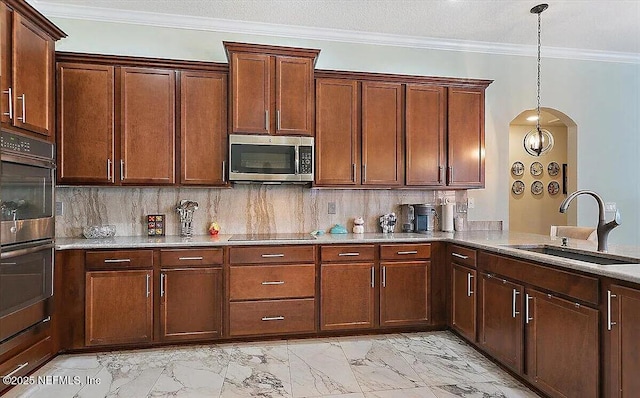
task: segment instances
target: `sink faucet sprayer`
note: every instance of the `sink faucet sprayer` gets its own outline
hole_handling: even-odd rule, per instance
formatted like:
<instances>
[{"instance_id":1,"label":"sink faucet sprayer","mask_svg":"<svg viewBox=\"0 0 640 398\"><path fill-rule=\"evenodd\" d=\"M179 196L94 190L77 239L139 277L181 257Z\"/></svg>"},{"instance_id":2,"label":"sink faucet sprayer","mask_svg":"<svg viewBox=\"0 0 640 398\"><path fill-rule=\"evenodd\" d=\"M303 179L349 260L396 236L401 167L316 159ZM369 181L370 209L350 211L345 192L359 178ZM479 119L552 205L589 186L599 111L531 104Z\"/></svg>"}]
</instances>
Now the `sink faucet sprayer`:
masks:
<instances>
[{"instance_id":1,"label":"sink faucet sprayer","mask_svg":"<svg viewBox=\"0 0 640 398\"><path fill-rule=\"evenodd\" d=\"M561 213L565 213L571 201L578 196L582 194L587 194L593 196L598 203L599 217L597 228L598 251L603 252L607 252L607 241L609 232L614 228L620 225L621 221L620 211L616 210L614 218L611 222L605 223L605 207L604 202L600 196L596 192L589 190L579 190L567 196L561 204L559 210Z\"/></svg>"}]
</instances>

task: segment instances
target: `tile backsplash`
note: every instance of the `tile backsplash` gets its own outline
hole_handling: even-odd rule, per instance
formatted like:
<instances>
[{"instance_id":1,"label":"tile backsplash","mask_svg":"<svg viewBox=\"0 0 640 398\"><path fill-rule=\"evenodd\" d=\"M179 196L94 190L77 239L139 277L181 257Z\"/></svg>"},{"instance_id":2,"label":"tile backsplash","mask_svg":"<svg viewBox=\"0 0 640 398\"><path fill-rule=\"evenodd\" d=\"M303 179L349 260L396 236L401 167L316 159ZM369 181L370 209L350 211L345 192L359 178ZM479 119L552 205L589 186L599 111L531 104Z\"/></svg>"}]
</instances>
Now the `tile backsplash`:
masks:
<instances>
[{"instance_id":1,"label":"tile backsplash","mask_svg":"<svg viewBox=\"0 0 640 398\"><path fill-rule=\"evenodd\" d=\"M118 236L147 235L146 214L166 214L166 235L179 235L180 227L175 208L181 199L194 200L200 204L194 215L194 234L206 234L210 223L215 221L220 225L222 234L310 232L317 229L326 231L336 224L343 224L351 232L354 217L362 216L365 221L365 232L379 232L378 216L395 211L399 215L399 204L420 203L438 204L445 197L460 203L466 203L467 191L394 190L311 189L307 187L294 185L236 185L232 189L210 188L181 188L165 187L141 188L119 187L57 187L55 200L63 203L64 213L56 218L56 237L81 237L83 226L99 224L115 224ZM335 214L328 214L329 203L335 203ZM399 221L395 231L401 232ZM460 213L459 216L466 217L466 213Z\"/></svg>"}]
</instances>

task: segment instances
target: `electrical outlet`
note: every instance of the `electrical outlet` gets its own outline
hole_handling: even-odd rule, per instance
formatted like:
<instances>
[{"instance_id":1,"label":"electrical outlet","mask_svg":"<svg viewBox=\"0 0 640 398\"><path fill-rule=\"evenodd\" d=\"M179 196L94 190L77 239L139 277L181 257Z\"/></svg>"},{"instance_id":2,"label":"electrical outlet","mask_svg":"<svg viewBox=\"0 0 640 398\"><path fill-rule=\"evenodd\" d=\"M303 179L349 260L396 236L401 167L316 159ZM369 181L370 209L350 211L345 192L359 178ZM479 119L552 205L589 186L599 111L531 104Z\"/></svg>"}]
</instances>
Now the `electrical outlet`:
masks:
<instances>
[{"instance_id":1,"label":"electrical outlet","mask_svg":"<svg viewBox=\"0 0 640 398\"><path fill-rule=\"evenodd\" d=\"M467 204L462 202L458 202L456 206L456 209L457 213L467 213Z\"/></svg>"},{"instance_id":2,"label":"electrical outlet","mask_svg":"<svg viewBox=\"0 0 640 398\"><path fill-rule=\"evenodd\" d=\"M60 202L56 201L55 204L55 215L58 216L62 216L64 212L63 203L64 202Z\"/></svg>"},{"instance_id":3,"label":"electrical outlet","mask_svg":"<svg viewBox=\"0 0 640 398\"><path fill-rule=\"evenodd\" d=\"M328 205L328 214L336 214L336 203L334 202L329 202Z\"/></svg>"},{"instance_id":4,"label":"electrical outlet","mask_svg":"<svg viewBox=\"0 0 640 398\"><path fill-rule=\"evenodd\" d=\"M605 205L605 211L610 212L614 212L618 209L617 208L616 202L606 202Z\"/></svg>"},{"instance_id":5,"label":"electrical outlet","mask_svg":"<svg viewBox=\"0 0 640 398\"><path fill-rule=\"evenodd\" d=\"M475 208L475 202L474 198L470 197L468 197L467 202L467 206L470 210L471 209Z\"/></svg>"}]
</instances>

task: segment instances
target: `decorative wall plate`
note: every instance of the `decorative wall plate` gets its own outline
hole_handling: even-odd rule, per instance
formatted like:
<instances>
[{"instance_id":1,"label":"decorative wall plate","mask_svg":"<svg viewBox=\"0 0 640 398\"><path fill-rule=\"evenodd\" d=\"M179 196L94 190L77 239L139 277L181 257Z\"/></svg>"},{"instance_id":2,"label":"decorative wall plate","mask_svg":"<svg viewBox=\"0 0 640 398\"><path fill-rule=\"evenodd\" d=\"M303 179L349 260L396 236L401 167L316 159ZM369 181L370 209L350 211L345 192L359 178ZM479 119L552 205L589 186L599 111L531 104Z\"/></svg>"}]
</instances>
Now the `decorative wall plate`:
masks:
<instances>
[{"instance_id":1,"label":"decorative wall plate","mask_svg":"<svg viewBox=\"0 0 640 398\"><path fill-rule=\"evenodd\" d=\"M560 167L558 163L556 162L552 162L548 164L547 170L549 175L552 176L557 176L560 170Z\"/></svg>"},{"instance_id":2,"label":"decorative wall plate","mask_svg":"<svg viewBox=\"0 0 640 398\"><path fill-rule=\"evenodd\" d=\"M520 180L516 180L512 185L512 191L515 195L519 195L523 194L525 190L525 186L524 182Z\"/></svg>"},{"instance_id":3,"label":"decorative wall plate","mask_svg":"<svg viewBox=\"0 0 640 398\"><path fill-rule=\"evenodd\" d=\"M539 162L535 161L537 162L533 162L530 167L530 172L532 176L540 176L542 173L544 169L543 165Z\"/></svg>"},{"instance_id":4,"label":"decorative wall plate","mask_svg":"<svg viewBox=\"0 0 640 398\"><path fill-rule=\"evenodd\" d=\"M556 181L550 181L547 188L549 194L551 195L555 195L559 193L560 187L558 182Z\"/></svg>"},{"instance_id":5,"label":"decorative wall plate","mask_svg":"<svg viewBox=\"0 0 640 398\"><path fill-rule=\"evenodd\" d=\"M544 190L544 186L542 182L537 180L533 182L531 186L531 191L533 195L538 195L542 194Z\"/></svg>"},{"instance_id":6,"label":"decorative wall plate","mask_svg":"<svg viewBox=\"0 0 640 398\"><path fill-rule=\"evenodd\" d=\"M522 176L524 172L524 165L522 162L518 161L514 162L511 168L511 173L515 176Z\"/></svg>"}]
</instances>

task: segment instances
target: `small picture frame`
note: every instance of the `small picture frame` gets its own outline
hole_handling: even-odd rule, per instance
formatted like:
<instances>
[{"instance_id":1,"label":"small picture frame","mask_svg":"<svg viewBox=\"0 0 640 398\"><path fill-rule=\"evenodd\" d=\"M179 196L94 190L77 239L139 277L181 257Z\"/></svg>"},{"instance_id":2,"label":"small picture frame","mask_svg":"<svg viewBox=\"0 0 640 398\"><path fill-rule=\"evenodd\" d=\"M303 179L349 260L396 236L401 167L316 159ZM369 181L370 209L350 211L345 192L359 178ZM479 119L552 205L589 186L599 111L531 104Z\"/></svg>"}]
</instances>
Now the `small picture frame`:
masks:
<instances>
[{"instance_id":1,"label":"small picture frame","mask_svg":"<svg viewBox=\"0 0 640 398\"><path fill-rule=\"evenodd\" d=\"M148 236L165 236L165 221L166 219L164 214L155 214L153 215L147 215L147 220Z\"/></svg>"}]
</instances>

